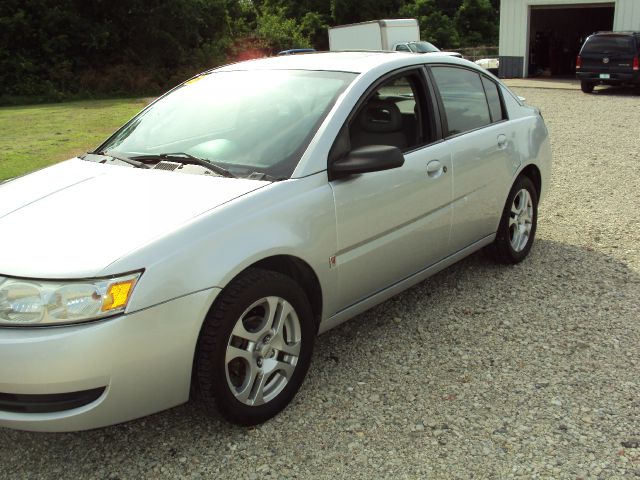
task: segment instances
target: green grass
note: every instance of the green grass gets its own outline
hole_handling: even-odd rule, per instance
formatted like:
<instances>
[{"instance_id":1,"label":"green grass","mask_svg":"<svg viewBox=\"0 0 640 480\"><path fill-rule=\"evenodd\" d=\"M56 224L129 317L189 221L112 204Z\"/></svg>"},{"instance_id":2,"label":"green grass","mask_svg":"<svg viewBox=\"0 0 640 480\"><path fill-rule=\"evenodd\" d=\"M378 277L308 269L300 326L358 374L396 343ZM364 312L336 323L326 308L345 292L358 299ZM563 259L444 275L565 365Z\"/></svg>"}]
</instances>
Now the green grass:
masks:
<instances>
[{"instance_id":1,"label":"green grass","mask_svg":"<svg viewBox=\"0 0 640 480\"><path fill-rule=\"evenodd\" d=\"M0 180L17 176L56 163L92 149L98 145L140 110L148 103L142 99L111 99L113 100L82 101L43 105L0 108Z\"/></svg>"}]
</instances>

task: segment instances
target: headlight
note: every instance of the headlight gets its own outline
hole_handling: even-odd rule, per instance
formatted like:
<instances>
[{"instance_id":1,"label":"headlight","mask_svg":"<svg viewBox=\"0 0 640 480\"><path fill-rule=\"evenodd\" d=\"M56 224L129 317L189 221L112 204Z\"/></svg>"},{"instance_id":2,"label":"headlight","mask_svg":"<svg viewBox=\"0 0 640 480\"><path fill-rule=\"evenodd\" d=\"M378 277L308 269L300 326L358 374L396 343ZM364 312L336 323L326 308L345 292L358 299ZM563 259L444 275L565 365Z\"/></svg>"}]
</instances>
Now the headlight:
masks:
<instances>
[{"instance_id":1,"label":"headlight","mask_svg":"<svg viewBox=\"0 0 640 480\"><path fill-rule=\"evenodd\" d=\"M32 326L76 323L114 315L124 311L141 274L140 272L115 278L75 281L55 281L23 279L0 277L0 325L23 326Z\"/></svg>"}]
</instances>

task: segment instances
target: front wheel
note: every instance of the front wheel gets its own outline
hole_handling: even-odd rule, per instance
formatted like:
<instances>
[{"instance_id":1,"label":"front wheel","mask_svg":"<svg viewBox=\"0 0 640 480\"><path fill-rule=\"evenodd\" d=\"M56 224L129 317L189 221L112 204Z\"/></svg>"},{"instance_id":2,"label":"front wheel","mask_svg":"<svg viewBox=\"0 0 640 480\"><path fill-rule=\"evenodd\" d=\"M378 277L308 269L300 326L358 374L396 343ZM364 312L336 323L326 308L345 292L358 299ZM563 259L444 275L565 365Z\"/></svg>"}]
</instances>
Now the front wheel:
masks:
<instances>
[{"instance_id":1,"label":"front wheel","mask_svg":"<svg viewBox=\"0 0 640 480\"><path fill-rule=\"evenodd\" d=\"M274 416L287 406L301 386L309 366L316 332L314 327L313 314L306 296L298 284L288 277L276 272L251 268L239 276L221 293L204 324L197 347L194 379L203 402L208 409L216 407L220 414L231 422L242 425L254 425L265 421Z\"/></svg>"},{"instance_id":2,"label":"front wheel","mask_svg":"<svg viewBox=\"0 0 640 480\"><path fill-rule=\"evenodd\" d=\"M587 93L592 93L593 91L595 86L594 83L585 81L581 81L581 88L582 92Z\"/></svg>"},{"instance_id":3,"label":"front wheel","mask_svg":"<svg viewBox=\"0 0 640 480\"><path fill-rule=\"evenodd\" d=\"M498 228L494 243L487 247L487 251L491 257L499 263L510 264L520 263L528 254L534 241L537 225L537 209L538 199L537 192L531 180L525 176L521 176L515 182L508 196Z\"/></svg>"}]
</instances>

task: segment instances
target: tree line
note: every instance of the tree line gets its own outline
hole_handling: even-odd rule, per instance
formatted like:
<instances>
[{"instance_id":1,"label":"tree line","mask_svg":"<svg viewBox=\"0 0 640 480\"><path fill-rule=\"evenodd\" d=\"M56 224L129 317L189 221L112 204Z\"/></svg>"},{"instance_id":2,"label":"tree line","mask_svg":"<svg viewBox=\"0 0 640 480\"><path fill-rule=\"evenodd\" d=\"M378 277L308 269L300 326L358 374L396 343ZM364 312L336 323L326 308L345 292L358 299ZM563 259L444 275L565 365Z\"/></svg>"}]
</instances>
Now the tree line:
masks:
<instances>
[{"instance_id":1,"label":"tree line","mask_svg":"<svg viewBox=\"0 0 640 480\"><path fill-rule=\"evenodd\" d=\"M75 96L150 95L158 93L201 70L247 57L270 54L289 48L313 47L319 50L328 50L327 27L382 18L418 18L423 39L447 49L497 43L499 0L144 0L117 2L110 0L3 0L0 5L0 102L30 100L56 100Z\"/></svg>"}]
</instances>

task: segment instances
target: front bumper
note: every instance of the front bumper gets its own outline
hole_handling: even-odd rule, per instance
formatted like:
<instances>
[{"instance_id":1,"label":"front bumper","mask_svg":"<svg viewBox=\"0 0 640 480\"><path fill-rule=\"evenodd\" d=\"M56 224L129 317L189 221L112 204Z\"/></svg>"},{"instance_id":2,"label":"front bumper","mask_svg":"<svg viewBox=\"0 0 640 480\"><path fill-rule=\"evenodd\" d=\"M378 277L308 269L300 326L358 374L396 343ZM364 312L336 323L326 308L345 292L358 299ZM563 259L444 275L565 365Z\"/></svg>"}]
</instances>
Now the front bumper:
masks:
<instances>
[{"instance_id":1,"label":"front bumper","mask_svg":"<svg viewBox=\"0 0 640 480\"><path fill-rule=\"evenodd\" d=\"M40 328L0 328L0 400L0 427L37 431L75 431L101 427L133 419L163 410L185 402L189 397L192 367L195 349L202 322L220 289L208 289L143 310L111 319L75 326ZM62 410L52 411L51 401L43 411L41 399L67 400L60 403ZM29 405L35 398L40 407L34 409Z\"/></svg>"}]
</instances>

